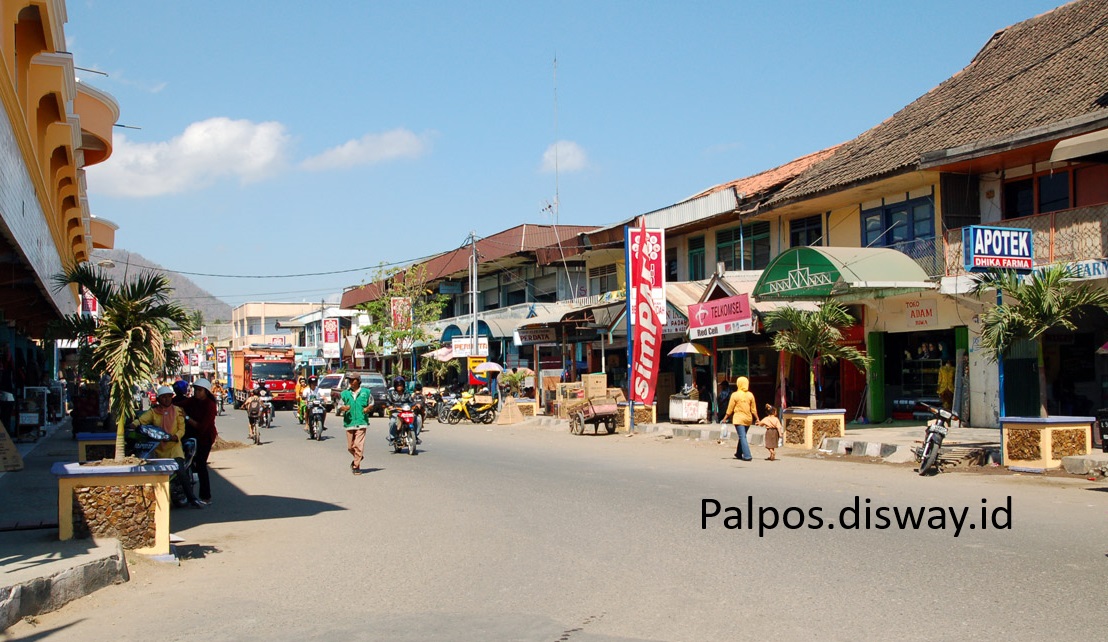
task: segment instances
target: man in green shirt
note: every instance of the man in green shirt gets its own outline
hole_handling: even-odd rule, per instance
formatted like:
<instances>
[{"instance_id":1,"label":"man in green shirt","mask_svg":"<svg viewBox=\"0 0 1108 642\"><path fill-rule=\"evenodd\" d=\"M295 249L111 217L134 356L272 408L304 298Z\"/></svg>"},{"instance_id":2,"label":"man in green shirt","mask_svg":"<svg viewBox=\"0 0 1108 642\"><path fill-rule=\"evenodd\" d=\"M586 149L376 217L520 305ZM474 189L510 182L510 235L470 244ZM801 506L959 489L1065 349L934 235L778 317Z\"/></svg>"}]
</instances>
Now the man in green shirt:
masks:
<instances>
[{"instance_id":1,"label":"man in green shirt","mask_svg":"<svg viewBox=\"0 0 1108 642\"><path fill-rule=\"evenodd\" d=\"M353 458L351 469L354 475L360 475L367 421L365 413L367 406L372 405L372 394L367 390L361 388L361 381L359 375L353 374L348 376L350 387L341 393L341 404L338 410L343 414L344 426L346 433L348 450Z\"/></svg>"}]
</instances>

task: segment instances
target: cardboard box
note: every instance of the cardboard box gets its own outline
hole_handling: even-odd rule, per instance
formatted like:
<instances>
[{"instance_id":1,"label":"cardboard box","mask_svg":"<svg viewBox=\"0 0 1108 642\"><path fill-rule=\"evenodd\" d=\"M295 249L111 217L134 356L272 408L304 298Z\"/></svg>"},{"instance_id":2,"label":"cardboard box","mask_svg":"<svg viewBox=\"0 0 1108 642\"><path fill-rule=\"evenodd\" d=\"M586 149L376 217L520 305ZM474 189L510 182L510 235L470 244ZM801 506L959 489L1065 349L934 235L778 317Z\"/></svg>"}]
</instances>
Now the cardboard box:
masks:
<instances>
[{"instance_id":1,"label":"cardboard box","mask_svg":"<svg viewBox=\"0 0 1108 642\"><path fill-rule=\"evenodd\" d=\"M582 376L582 381L585 391L586 398L602 397L606 395L607 379L607 375L603 373L597 374L587 374Z\"/></svg>"}]
</instances>

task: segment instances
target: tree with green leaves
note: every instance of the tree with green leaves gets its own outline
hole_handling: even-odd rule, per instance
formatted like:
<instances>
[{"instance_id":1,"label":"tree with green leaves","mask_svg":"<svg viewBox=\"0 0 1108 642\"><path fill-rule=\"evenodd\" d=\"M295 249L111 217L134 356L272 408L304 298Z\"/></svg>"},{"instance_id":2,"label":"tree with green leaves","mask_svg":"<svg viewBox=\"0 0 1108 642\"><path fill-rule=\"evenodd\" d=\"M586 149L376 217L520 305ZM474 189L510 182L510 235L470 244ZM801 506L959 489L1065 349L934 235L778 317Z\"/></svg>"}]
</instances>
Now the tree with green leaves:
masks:
<instances>
[{"instance_id":1,"label":"tree with green leaves","mask_svg":"<svg viewBox=\"0 0 1108 642\"><path fill-rule=\"evenodd\" d=\"M981 348L990 359L996 361L1007 354L1016 343L1029 340L1036 344L1037 351L1040 416L1047 417L1047 390L1042 338L1049 329L1058 327L1071 331L1078 329L1075 322L1083 313L1096 308L1108 313L1108 293L1087 283L1083 284L1074 281L1067 266L1055 264L1036 271L1025 277L1011 270L996 269L973 275L973 293L979 295L989 291L999 291L1002 295L1001 304L988 308L982 316Z\"/></svg>"},{"instance_id":2,"label":"tree with green leaves","mask_svg":"<svg viewBox=\"0 0 1108 642\"><path fill-rule=\"evenodd\" d=\"M428 326L439 319L448 299L445 295L438 294L429 288L429 280L425 267L420 265L404 271L390 272L383 268L379 269L370 287L376 288L378 296L357 307L370 316L370 325L362 327L362 333L376 338L379 344L392 350L397 358L397 373L404 372L404 357L412 352L415 343L426 342L439 338L429 332Z\"/></svg>"},{"instance_id":3,"label":"tree with green leaves","mask_svg":"<svg viewBox=\"0 0 1108 642\"><path fill-rule=\"evenodd\" d=\"M460 363L458 359L453 359L444 362L424 355L417 371L418 378L425 383L434 382L435 385L441 385L451 372L458 372L460 369ZM433 350L437 347L433 342L429 347Z\"/></svg>"},{"instance_id":4,"label":"tree with green leaves","mask_svg":"<svg viewBox=\"0 0 1108 642\"><path fill-rule=\"evenodd\" d=\"M810 408L817 409L816 370L821 363L833 363L841 359L852 363L864 372L869 367L869 358L856 348L842 344L842 328L850 326L856 322L844 306L835 302L828 301L821 304L817 310L813 311L789 307L780 307L767 314L766 328L774 332L773 345L777 350L800 357L808 365L810 390Z\"/></svg>"},{"instance_id":5,"label":"tree with green leaves","mask_svg":"<svg viewBox=\"0 0 1108 642\"><path fill-rule=\"evenodd\" d=\"M147 383L170 367L179 366L179 355L172 349L171 330L175 327L187 334L193 331L188 311L172 301L169 281L163 274L144 272L122 283L114 282L100 267L81 262L52 277L57 291L73 286L86 290L95 296L99 304L100 315L98 321L78 313L67 315L52 325L51 332L55 337L74 339L90 336L89 354L92 373L98 376L106 374L110 377L110 407L116 422L116 438L115 459L123 459L125 449L124 438L126 424L132 417L133 394L136 386Z\"/></svg>"}]
</instances>

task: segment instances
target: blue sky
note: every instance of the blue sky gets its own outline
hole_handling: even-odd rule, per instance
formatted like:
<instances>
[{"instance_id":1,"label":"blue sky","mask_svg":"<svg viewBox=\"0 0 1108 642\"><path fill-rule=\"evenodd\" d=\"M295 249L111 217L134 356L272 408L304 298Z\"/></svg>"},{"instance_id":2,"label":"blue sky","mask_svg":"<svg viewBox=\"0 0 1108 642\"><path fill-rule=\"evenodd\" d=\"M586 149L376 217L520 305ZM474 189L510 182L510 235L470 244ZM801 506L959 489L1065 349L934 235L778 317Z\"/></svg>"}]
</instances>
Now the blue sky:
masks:
<instances>
[{"instance_id":1,"label":"blue sky","mask_svg":"<svg viewBox=\"0 0 1108 642\"><path fill-rule=\"evenodd\" d=\"M317 301L370 279L378 263L400 263L460 246L471 230L484 237L520 223L553 223L546 206L558 200L558 223L604 225L669 205L713 185L753 174L857 136L964 67L996 30L1050 10L1060 0L1011 0L683 2L387 2L254 0L69 0L66 37L77 66L108 73L77 72L80 79L112 94L121 106L120 124L142 129L117 128L113 158L87 171L91 212L119 224L115 247L140 253L174 271L223 275L189 277L232 305L248 300ZM326 276L275 278L287 274L348 271Z\"/></svg>"}]
</instances>

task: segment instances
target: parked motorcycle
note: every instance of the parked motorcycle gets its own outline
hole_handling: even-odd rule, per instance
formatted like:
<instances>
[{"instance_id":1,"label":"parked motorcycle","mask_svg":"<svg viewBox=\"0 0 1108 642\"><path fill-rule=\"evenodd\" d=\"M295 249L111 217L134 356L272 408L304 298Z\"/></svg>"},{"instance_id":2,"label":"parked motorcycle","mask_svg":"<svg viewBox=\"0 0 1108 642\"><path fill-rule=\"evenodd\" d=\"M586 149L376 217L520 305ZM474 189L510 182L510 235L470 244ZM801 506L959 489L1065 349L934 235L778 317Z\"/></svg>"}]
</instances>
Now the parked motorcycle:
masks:
<instances>
[{"instance_id":1,"label":"parked motorcycle","mask_svg":"<svg viewBox=\"0 0 1108 642\"><path fill-rule=\"evenodd\" d=\"M141 459L151 459L157 446L172 440L171 435L157 426L146 424L141 424L136 427L129 427L125 434L125 452ZM187 505L187 498L195 495L185 489L186 484L190 491L195 483L192 463L197 451L197 440L191 437L183 439L181 443L184 456L184 463L170 477L171 500L175 506L180 507Z\"/></svg>"},{"instance_id":2,"label":"parked motorcycle","mask_svg":"<svg viewBox=\"0 0 1108 642\"><path fill-rule=\"evenodd\" d=\"M475 401L473 393L466 391L461 395L447 412L446 423L457 424L464 418L476 423L490 424L496 419L496 403L492 402L478 406Z\"/></svg>"},{"instance_id":3,"label":"parked motorcycle","mask_svg":"<svg viewBox=\"0 0 1108 642\"><path fill-rule=\"evenodd\" d=\"M306 403L307 426L308 432L308 439L313 439L319 441L323 441L324 422L327 410L323 400L317 397L312 397Z\"/></svg>"},{"instance_id":4,"label":"parked motorcycle","mask_svg":"<svg viewBox=\"0 0 1108 642\"><path fill-rule=\"evenodd\" d=\"M406 403L398 407L394 407L390 409L390 415L396 414L397 419L396 438L392 443L395 453L401 452L402 448L407 447L410 455L416 455L417 451L417 436L415 428L416 413L410 404Z\"/></svg>"},{"instance_id":5,"label":"parked motorcycle","mask_svg":"<svg viewBox=\"0 0 1108 642\"><path fill-rule=\"evenodd\" d=\"M952 420L958 419L958 415L946 409L934 407L922 402L918 402L919 406L925 409L933 415L933 419L929 420L926 431L923 446L916 451L917 459L920 463L918 470L920 477L929 474L932 469L939 471L938 461L943 440L948 433Z\"/></svg>"}]
</instances>

